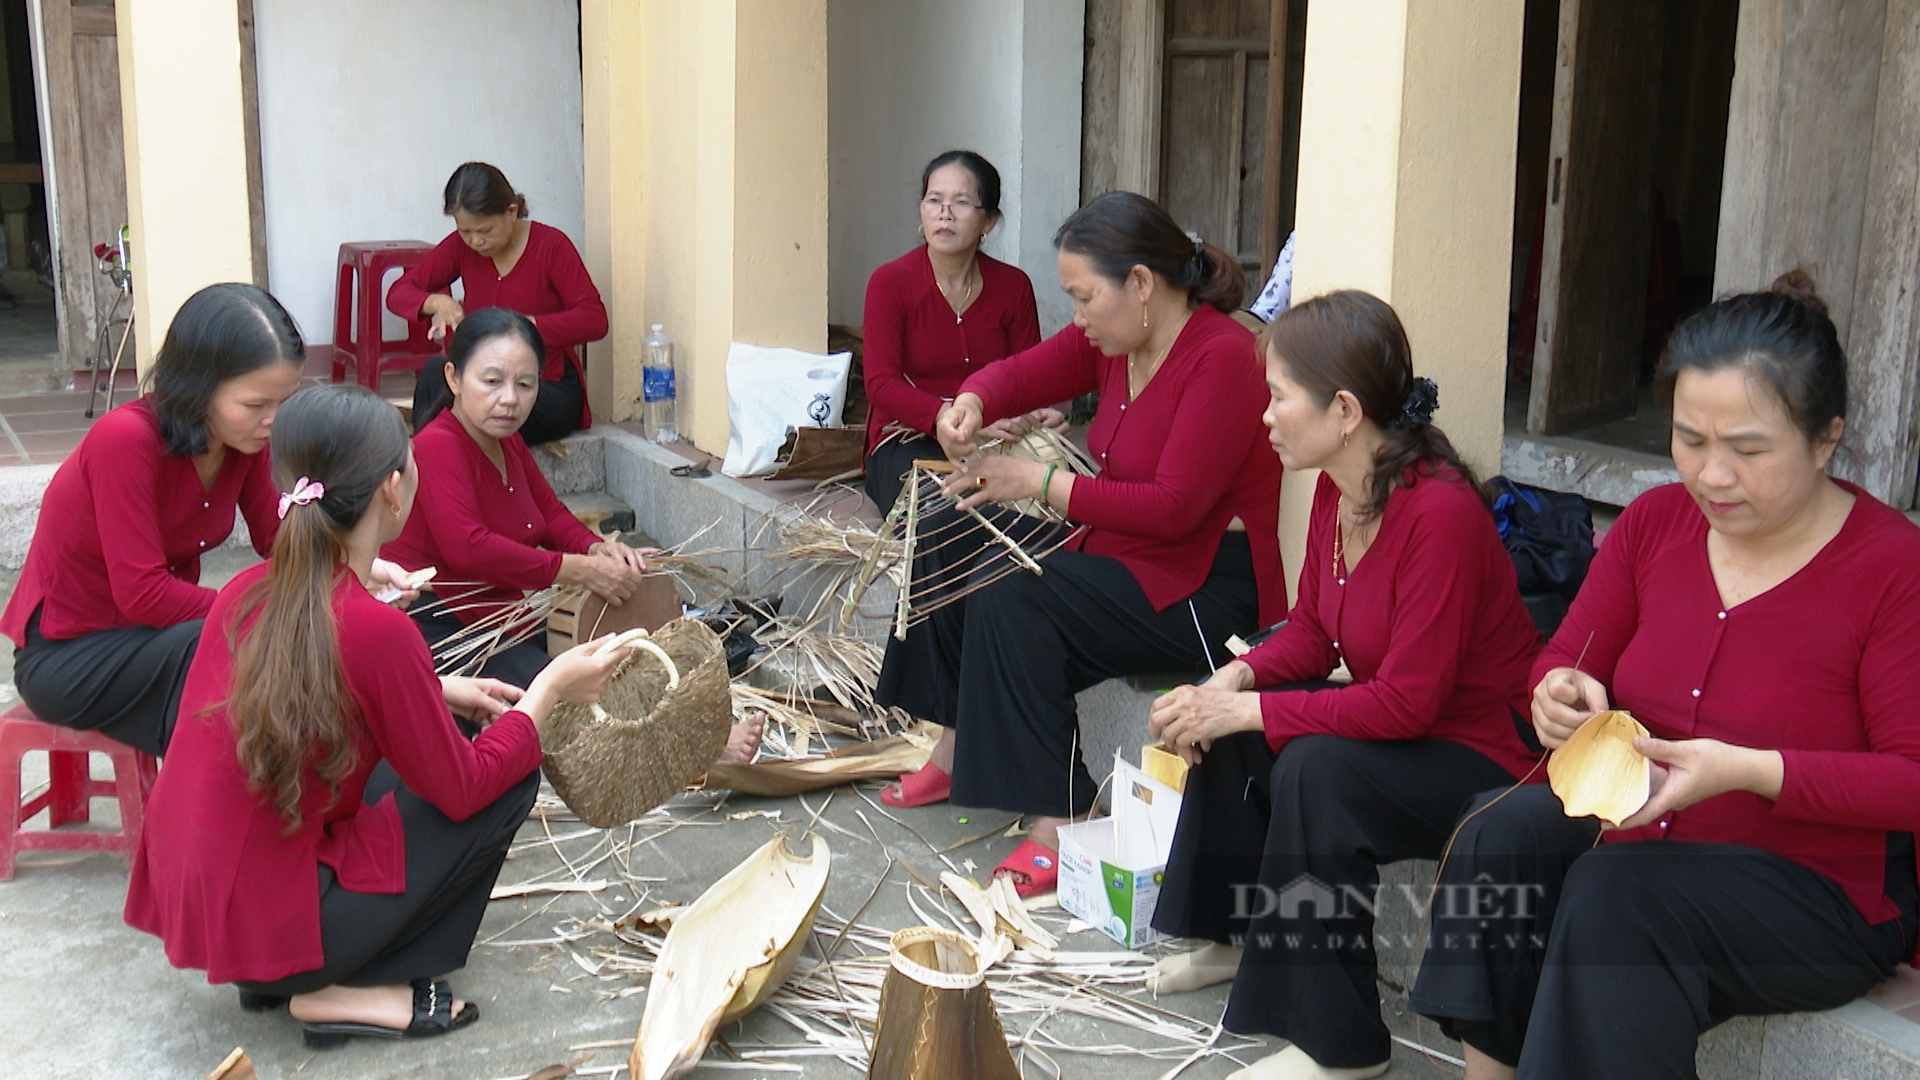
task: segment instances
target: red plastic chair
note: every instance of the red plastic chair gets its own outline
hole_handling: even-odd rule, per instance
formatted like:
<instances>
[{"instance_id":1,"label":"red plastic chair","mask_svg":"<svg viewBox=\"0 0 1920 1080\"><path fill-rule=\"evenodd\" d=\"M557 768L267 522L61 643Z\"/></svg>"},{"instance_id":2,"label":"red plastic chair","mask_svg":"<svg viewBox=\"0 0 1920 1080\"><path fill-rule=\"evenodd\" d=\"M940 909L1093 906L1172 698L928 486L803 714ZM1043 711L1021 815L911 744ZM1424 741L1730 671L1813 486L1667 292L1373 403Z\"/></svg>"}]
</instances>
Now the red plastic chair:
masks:
<instances>
[{"instance_id":1,"label":"red plastic chair","mask_svg":"<svg viewBox=\"0 0 1920 1080\"><path fill-rule=\"evenodd\" d=\"M157 776L157 759L95 732L79 731L43 723L22 703L0 715L0 882L13 879L17 852L42 850L119 852L132 858L143 827L145 802ZM32 750L48 751L49 789L23 802L22 757ZM118 796L121 822L118 832L59 828L90 821L90 798ZM114 779L106 781L91 780L89 754L104 753L112 760ZM49 829L24 830L23 824L44 809L49 812Z\"/></svg>"},{"instance_id":2,"label":"red plastic chair","mask_svg":"<svg viewBox=\"0 0 1920 1080\"><path fill-rule=\"evenodd\" d=\"M433 246L419 241L373 241L342 243L338 252L333 347L332 382L345 382L347 368L354 368L359 384L378 390L382 370L401 367L417 372L429 359L441 356L443 349L427 338L428 323L409 318L407 338L391 341L384 340L381 331L388 272L411 267L423 261Z\"/></svg>"}]
</instances>

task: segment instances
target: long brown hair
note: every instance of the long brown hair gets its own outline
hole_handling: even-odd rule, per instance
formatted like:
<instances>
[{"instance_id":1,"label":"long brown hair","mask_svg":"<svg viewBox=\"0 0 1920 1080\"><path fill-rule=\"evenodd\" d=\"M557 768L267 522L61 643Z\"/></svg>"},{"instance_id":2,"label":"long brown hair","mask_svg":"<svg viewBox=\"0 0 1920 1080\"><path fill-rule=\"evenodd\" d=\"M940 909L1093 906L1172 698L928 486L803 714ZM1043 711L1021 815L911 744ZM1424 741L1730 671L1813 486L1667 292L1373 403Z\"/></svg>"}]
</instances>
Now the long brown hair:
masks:
<instances>
[{"instance_id":1,"label":"long brown hair","mask_svg":"<svg viewBox=\"0 0 1920 1080\"><path fill-rule=\"evenodd\" d=\"M1142 266L1176 288L1188 293L1190 307L1204 303L1228 314L1242 306L1246 291L1246 276L1236 260L1220 248L1182 230L1167 210L1148 198L1132 192L1115 191L1095 197L1067 218L1054 235L1054 248L1086 257L1102 276L1115 283L1124 281L1134 265Z\"/></svg>"},{"instance_id":2,"label":"long brown hair","mask_svg":"<svg viewBox=\"0 0 1920 1080\"><path fill-rule=\"evenodd\" d=\"M397 411L372 392L356 387L326 385L301 389L279 410L272 433L275 484L288 493L303 479L324 485L324 496L306 504L288 506L271 550L269 572L240 597L227 631L236 659L232 695L224 704L236 732L238 755L254 790L269 794L291 833L301 825L302 775L310 764L337 798L339 781L355 766L352 736L361 719L342 672L332 596L346 569L348 535L366 512L379 485L407 466L408 437ZM238 628L253 623L242 638Z\"/></svg>"},{"instance_id":3,"label":"long brown hair","mask_svg":"<svg viewBox=\"0 0 1920 1080\"><path fill-rule=\"evenodd\" d=\"M1323 410L1342 389L1353 394L1365 415L1384 431L1387 440L1376 453L1367 503L1359 509L1362 521L1379 516L1396 487L1412 485L1414 473L1438 477L1451 473L1485 497L1475 476L1442 430L1430 422L1438 394L1431 381L1414 377L1409 340L1397 313L1382 299L1360 290L1339 290L1299 303L1275 319L1262 334L1262 356L1270 352L1284 363L1291 379L1315 398Z\"/></svg>"}]
</instances>

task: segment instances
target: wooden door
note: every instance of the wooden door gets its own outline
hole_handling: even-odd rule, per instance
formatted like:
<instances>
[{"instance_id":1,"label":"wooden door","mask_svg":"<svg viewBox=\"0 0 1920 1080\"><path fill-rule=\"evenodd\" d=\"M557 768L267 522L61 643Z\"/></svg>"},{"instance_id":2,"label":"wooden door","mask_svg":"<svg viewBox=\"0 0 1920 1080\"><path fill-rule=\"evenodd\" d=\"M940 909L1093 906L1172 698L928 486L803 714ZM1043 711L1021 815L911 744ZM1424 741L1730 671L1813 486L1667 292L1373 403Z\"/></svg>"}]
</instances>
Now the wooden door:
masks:
<instances>
[{"instance_id":1,"label":"wooden door","mask_svg":"<svg viewBox=\"0 0 1920 1080\"><path fill-rule=\"evenodd\" d=\"M1636 405L1642 357L1650 239L1649 210L1662 43L1660 0L1561 0L1535 363L1528 413L1528 431L1553 435L1633 414Z\"/></svg>"},{"instance_id":2,"label":"wooden door","mask_svg":"<svg viewBox=\"0 0 1920 1080\"><path fill-rule=\"evenodd\" d=\"M128 217L114 0L31 0L45 64L43 114L47 119L43 135L60 350L63 361L76 370L84 368L102 319L116 290L96 269L92 249L97 242L111 240Z\"/></svg>"},{"instance_id":3,"label":"wooden door","mask_svg":"<svg viewBox=\"0 0 1920 1080\"><path fill-rule=\"evenodd\" d=\"M1281 121L1286 117L1288 0L1167 0L1165 45L1162 72L1158 200L1185 227L1236 256L1255 291L1264 280L1285 233L1279 231L1281 185L1277 183L1285 169L1275 165L1269 147L1286 145ZM1290 226L1292 200L1287 198L1284 216Z\"/></svg>"}]
</instances>

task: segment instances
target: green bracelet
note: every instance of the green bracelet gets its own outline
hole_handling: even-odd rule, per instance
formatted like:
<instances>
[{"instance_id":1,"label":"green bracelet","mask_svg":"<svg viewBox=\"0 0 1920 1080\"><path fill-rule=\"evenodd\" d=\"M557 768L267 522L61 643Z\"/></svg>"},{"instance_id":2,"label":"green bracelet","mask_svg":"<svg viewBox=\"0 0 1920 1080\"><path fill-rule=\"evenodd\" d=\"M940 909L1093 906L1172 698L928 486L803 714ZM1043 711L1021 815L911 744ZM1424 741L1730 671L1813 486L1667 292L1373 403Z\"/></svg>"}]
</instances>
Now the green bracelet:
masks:
<instances>
[{"instance_id":1,"label":"green bracelet","mask_svg":"<svg viewBox=\"0 0 1920 1080\"><path fill-rule=\"evenodd\" d=\"M1044 504L1048 503L1048 496L1052 477L1057 467L1057 463L1048 463L1043 478L1040 495L1040 502Z\"/></svg>"}]
</instances>

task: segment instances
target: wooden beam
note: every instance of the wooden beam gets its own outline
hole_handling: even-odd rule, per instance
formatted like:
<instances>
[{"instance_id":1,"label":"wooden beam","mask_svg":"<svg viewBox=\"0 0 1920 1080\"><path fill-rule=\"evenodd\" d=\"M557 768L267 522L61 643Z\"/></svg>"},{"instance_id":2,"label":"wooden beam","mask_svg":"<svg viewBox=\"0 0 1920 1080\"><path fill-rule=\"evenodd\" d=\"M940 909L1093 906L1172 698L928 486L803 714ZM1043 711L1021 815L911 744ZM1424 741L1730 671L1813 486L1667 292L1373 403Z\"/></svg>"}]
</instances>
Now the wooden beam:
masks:
<instances>
[{"instance_id":1,"label":"wooden beam","mask_svg":"<svg viewBox=\"0 0 1920 1080\"><path fill-rule=\"evenodd\" d=\"M1283 234L1282 209L1283 183L1287 153L1285 142L1286 96L1290 58L1288 29L1290 21L1289 0L1272 0L1268 53L1264 154L1261 203L1262 211L1261 264L1263 274L1271 270L1286 239Z\"/></svg>"},{"instance_id":2,"label":"wooden beam","mask_svg":"<svg viewBox=\"0 0 1920 1080\"><path fill-rule=\"evenodd\" d=\"M1240 240L1240 228L1243 182L1245 112L1246 108L1248 53L1235 51L1232 55L1231 101L1229 107L1229 159L1225 177L1225 235L1215 243L1238 261L1243 261Z\"/></svg>"},{"instance_id":3,"label":"wooden beam","mask_svg":"<svg viewBox=\"0 0 1920 1080\"><path fill-rule=\"evenodd\" d=\"M1121 0L1120 26L1121 32L1116 187L1157 199L1159 191L1163 76L1166 17L1165 0Z\"/></svg>"},{"instance_id":4,"label":"wooden beam","mask_svg":"<svg viewBox=\"0 0 1920 1080\"><path fill-rule=\"evenodd\" d=\"M1870 159L1867 167L1864 214L1848 349L1854 398L1844 442L1847 452L1835 457L1835 472L1857 482L1897 509L1909 509L1915 502L1916 475L1920 472L1920 252L1920 68L1920 0L1888 0Z\"/></svg>"},{"instance_id":5,"label":"wooden beam","mask_svg":"<svg viewBox=\"0 0 1920 1080\"><path fill-rule=\"evenodd\" d=\"M237 0L238 24L247 177L252 246L252 283L262 289L269 288L263 171L258 98L257 62L255 39L254 0Z\"/></svg>"},{"instance_id":6,"label":"wooden beam","mask_svg":"<svg viewBox=\"0 0 1920 1080\"><path fill-rule=\"evenodd\" d=\"M1245 38L1238 39L1219 38L1174 37L1167 42L1166 51L1167 55L1190 56L1226 56L1238 53L1266 54L1271 46L1271 39Z\"/></svg>"},{"instance_id":7,"label":"wooden beam","mask_svg":"<svg viewBox=\"0 0 1920 1080\"><path fill-rule=\"evenodd\" d=\"M71 5L67 16L70 20L71 32L74 36L113 36L117 33L114 7L110 4L106 6L85 6ZM71 0L59 0L62 5L71 4ZM45 0L51 4L55 0Z\"/></svg>"}]
</instances>

